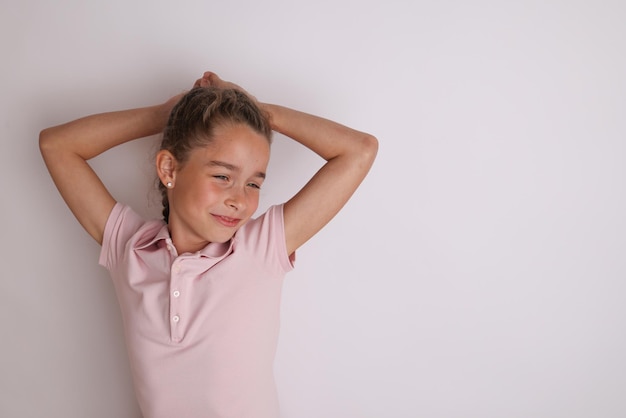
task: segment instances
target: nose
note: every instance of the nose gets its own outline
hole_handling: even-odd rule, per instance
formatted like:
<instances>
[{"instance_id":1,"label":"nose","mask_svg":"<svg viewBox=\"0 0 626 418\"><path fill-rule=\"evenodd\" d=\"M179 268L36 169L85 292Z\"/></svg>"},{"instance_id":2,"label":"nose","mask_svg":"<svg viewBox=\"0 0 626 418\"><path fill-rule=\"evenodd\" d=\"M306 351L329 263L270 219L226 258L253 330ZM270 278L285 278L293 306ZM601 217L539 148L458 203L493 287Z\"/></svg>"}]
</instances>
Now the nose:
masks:
<instances>
[{"instance_id":1,"label":"nose","mask_svg":"<svg viewBox=\"0 0 626 418\"><path fill-rule=\"evenodd\" d=\"M239 211L245 209L245 197L244 192L238 189L232 188L225 201L225 204L229 207Z\"/></svg>"}]
</instances>

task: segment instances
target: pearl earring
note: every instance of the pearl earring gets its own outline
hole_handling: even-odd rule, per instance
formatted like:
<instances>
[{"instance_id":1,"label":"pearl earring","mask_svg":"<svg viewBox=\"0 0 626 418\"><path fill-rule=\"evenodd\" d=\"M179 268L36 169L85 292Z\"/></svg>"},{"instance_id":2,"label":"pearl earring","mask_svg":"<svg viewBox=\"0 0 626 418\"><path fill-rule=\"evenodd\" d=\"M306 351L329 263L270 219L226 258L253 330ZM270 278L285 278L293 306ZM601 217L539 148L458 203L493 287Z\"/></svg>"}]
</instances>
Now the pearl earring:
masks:
<instances>
[{"instance_id":1,"label":"pearl earring","mask_svg":"<svg viewBox=\"0 0 626 418\"><path fill-rule=\"evenodd\" d=\"M166 187L168 188L172 188L172 182L167 182Z\"/></svg>"}]
</instances>

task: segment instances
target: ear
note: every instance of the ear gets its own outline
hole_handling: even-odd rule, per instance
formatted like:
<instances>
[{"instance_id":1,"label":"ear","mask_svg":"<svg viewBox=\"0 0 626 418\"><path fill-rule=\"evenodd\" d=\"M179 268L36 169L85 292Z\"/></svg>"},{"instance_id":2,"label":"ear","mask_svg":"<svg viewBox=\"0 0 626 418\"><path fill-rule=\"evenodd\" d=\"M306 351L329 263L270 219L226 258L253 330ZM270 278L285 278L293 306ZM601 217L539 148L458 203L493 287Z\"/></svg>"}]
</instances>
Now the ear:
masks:
<instances>
[{"instance_id":1,"label":"ear","mask_svg":"<svg viewBox=\"0 0 626 418\"><path fill-rule=\"evenodd\" d=\"M177 162L175 158L169 151L165 150L160 150L156 156L156 166L157 174L163 184L167 184L169 182L173 182L175 181Z\"/></svg>"}]
</instances>

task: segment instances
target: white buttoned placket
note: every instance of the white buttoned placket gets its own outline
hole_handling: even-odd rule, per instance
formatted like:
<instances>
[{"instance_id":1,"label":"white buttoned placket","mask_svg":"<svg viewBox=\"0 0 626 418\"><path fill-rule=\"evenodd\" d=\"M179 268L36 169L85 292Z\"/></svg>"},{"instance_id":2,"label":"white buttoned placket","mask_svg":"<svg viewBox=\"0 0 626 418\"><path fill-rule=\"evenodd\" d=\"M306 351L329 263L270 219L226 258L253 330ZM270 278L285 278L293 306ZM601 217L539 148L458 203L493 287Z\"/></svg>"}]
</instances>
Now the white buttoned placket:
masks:
<instances>
[{"instance_id":1,"label":"white buttoned placket","mask_svg":"<svg viewBox=\"0 0 626 418\"><path fill-rule=\"evenodd\" d=\"M179 258L174 261L171 268L170 287L170 319L171 339L175 342L180 342L182 338L183 334L180 312L181 312L181 291L179 290L182 279L181 275L182 267L181 265L183 260Z\"/></svg>"},{"instance_id":2,"label":"white buttoned placket","mask_svg":"<svg viewBox=\"0 0 626 418\"><path fill-rule=\"evenodd\" d=\"M170 303L169 315L170 319L170 332L171 340L175 342L181 342L183 335L183 318L181 318L180 312L182 311L181 306L182 301L180 288L182 280L182 267L183 259L178 257L171 240L167 240L167 245L171 255L176 258L172 264L170 274L170 295L169 299Z\"/></svg>"},{"instance_id":3,"label":"white buttoned placket","mask_svg":"<svg viewBox=\"0 0 626 418\"><path fill-rule=\"evenodd\" d=\"M170 237L165 241L172 260L170 268L169 293L169 314L170 336L171 341L175 343L181 343L189 329L190 324L192 323L191 318L186 317L190 311L189 303L192 303L192 297L191 286L189 277L196 277L199 273L198 260L201 259L202 271L206 271L211 268L230 253L234 242L229 243L227 248L218 248L217 254L213 255L209 255L198 253L179 256Z\"/></svg>"}]
</instances>

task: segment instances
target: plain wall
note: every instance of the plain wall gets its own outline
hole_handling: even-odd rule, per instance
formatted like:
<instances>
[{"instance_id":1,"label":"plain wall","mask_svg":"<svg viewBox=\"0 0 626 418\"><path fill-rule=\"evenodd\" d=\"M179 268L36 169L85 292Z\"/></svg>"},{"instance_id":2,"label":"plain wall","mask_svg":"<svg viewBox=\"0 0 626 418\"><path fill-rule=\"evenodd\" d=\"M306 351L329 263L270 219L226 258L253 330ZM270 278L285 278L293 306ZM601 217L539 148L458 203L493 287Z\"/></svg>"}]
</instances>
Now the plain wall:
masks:
<instances>
[{"instance_id":1,"label":"plain wall","mask_svg":"<svg viewBox=\"0 0 626 418\"><path fill-rule=\"evenodd\" d=\"M99 248L82 230L63 203L45 169L36 143L40 129L92 113L155 104L189 87L207 69L242 85L262 100L279 103L324 116L378 136L380 153L371 173L343 211L321 233L299 250L296 270L285 281L276 375L284 418L405 418L626 417L626 219L626 6L621 1L343 1L153 1L2 0L0 16L0 116L2 185L1 296L0 417L139 418L133 392L117 303L106 271L97 265ZM92 161L115 197L149 216L160 212L151 162L157 137L134 141ZM277 135L261 206L286 200L314 173L322 161L299 145Z\"/></svg>"}]
</instances>

